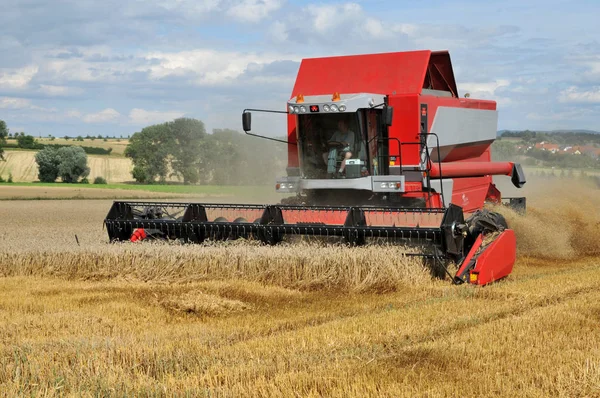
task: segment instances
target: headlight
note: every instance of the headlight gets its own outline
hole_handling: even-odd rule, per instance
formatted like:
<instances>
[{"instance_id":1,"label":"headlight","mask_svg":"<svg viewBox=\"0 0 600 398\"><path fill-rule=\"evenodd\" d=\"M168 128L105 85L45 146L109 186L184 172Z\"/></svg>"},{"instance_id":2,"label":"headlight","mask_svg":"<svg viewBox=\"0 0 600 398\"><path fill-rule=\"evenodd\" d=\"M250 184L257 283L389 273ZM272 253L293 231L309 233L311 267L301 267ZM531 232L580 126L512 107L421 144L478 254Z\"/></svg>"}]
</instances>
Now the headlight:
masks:
<instances>
[{"instance_id":1,"label":"headlight","mask_svg":"<svg viewBox=\"0 0 600 398\"><path fill-rule=\"evenodd\" d=\"M322 106L324 107L322 108L324 112L329 112L330 110L330 109L329 105L326 104Z\"/></svg>"},{"instance_id":2,"label":"headlight","mask_svg":"<svg viewBox=\"0 0 600 398\"><path fill-rule=\"evenodd\" d=\"M300 113L306 113L306 108L305 106L301 106L300 109Z\"/></svg>"},{"instance_id":3,"label":"headlight","mask_svg":"<svg viewBox=\"0 0 600 398\"><path fill-rule=\"evenodd\" d=\"M288 184L288 187L287 188L291 190L294 188L293 184Z\"/></svg>"},{"instance_id":4,"label":"headlight","mask_svg":"<svg viewBox=\"0 0 600 398\"><path fill-rule=\"evenodd\" d=\"M289 113L294 113L294 107L291 105L289 105L288 108Z\"/></svg>"},{"instance_id":5,"label":"headlight","mask_svg":"<svg viewBox=\"0 0 600 398\"><path fill-rule=\"evenodd\" d=\"M388 188L388 184L386 182L382 182L380 186L381 186L382 189L386 189Z\"/></svg>"},{"instance_id":6,"label":"headlight","mask_svg":"<svg viewBox=\"0 0 600 398\"><path fill-rule=\"evenodd\" d=\"M338 109L337 105L333 104L331 105L330 106L330 110L333 112L337 112L338 110Z\"/></svg>"},{"instance_id":7,"label":"headlight","mask_svg":"<svg viewBox=\"0 0 600 398\"><path fill-rule=\"evenodd\" d=\"M339 111L341 112L345 112L346 110L346 106L344 105L340 105L339 107Z\"/></svg>"},{"instance_id":8,"label":"headlight","mask_svg":"<svg viewBox=\"0 0 600 398\"><path fill-rule=\"evenodd\" d=\"M299 112L299 107L297 106L294 107L294 112L298 114Z\"/></svg>"},{"instance_id":9,"label":"headlight","mask_svg":"<svg viewBox=\"0 0 600 398\"><path fill-rule=\"evenodd\" d=\"M280 185L280 189L286 189L287 187L288 186L284 183L281 183Z\"/></svg>"}]
</instances>

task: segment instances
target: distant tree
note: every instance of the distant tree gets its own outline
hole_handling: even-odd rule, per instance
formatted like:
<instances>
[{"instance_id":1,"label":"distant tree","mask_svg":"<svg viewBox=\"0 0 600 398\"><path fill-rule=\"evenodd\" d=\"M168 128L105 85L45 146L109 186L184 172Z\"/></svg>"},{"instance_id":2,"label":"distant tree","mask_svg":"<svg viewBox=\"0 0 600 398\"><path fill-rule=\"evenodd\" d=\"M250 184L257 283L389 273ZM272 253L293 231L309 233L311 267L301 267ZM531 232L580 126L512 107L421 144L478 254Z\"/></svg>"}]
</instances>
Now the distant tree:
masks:
<instances>
[{"instance_id":1,"label":"distant tree","mask_svg":"<svg viewBox=\"0 0 600 398\"><path fill-rule=\"evenodd\" d=\"M69 137L65 135L63 138L65 139L63 140L69 140Z\"/></svg>"},{"instance_id":2,"label":"distant tree","mask_svg":"<svg viewBox=\"0 0 600 398\"><path fill-rule=\"evenodd\" d=\"M171 154L173 158L171 164L174 174L182 178L184 184L195 183L199 182L199 169L198 164L202 148L202 142L206 135L204 124L199 120L188 118L178 118L173 121L165 124L175 141L172 147L173 150Z\"/></svg>"},{"instance_id":3,"label":"distant tree","mask_svg":"<svg viewBox=\"0 0 600 398\"><path fill-rule=\"evenodd\" d=\"M55 182L59 175L59 171L60 159L58 155L58 149L50 147L46 147L35 154L35 159L38 165L38 179L42 182Z\"/></svg>"},{"instance_id":4,"label":"distant tree","mask_svg":"<svg viewBox=\"0 0 600 398\"><path fill-rule=\"evenodd\" d=\"M29 135L20 134L17 138L17 144L19 148L32 149L37 149L37 142L33 136Z\"/></svg>"},{"instance_id":5,"label":"distant tree","mask_svg":"<svg viewBox=\"0 0 600 398\"><path fill-rule=\"evenodd\" d=\"M3 146L6 142L6 138L9 134L9 131L6 124L3 120L0 120L0 160L4 160L3 153Z\"/></svg>"},{"instance_id":6,"label":"distant tree","mask_svg":"<svg viewBox=\"0 0 600 398\"><path fill-rule=\"evenodd\" d=\"M70 183L74 183L78 182L79 178L84 178L88 176L90 171L89 167L87 165L87 155L84 150L84 149L78 146L70 146L68 147L61 147L58 151L58 156L60 160L60 163L58 167L58 174L61 178L63 182Z\"/></svg>"},{"instance_id":7,"label":"distant tree","mask_svg":"<svg viewBox=\"0 0 600 398\"><path fill-rule=\"evenodd\" d=\"M83 137L81 136L77 136L76 140L79 141L84 141Z\"/></svg>"},{"instance_id":8,"label":"distant tree","mask_svg":"<svg viewBox=\"0 0 600 398\"><path fill-rule=\"evenodd\" d=\"M157 180L164 182L167 176L168 170L168 156L174 151L172 150L175 140L166 124L159 124L146 127L140 132L133 134L124 153L126 157L131 158L134 166L132 172L133 178L140 183L153 183Z\"/></svg>"}]
</instances>

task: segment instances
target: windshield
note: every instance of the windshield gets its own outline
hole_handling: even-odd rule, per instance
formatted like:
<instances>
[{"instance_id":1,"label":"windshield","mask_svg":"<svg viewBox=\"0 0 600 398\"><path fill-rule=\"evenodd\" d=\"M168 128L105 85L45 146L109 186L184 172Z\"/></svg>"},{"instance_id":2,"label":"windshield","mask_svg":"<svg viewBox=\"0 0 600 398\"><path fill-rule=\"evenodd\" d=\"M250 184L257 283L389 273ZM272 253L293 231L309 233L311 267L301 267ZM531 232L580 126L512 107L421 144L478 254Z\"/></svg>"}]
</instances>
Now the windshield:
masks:
<instances>
[{"instance_id":1,"label":"windshield","mask_svg":"<svg viewBox=\"0 0 600 398\"><path fill-rule=\"evenodd\" d=\"M334 178L338 177L355 178L366 175L367 156L366 149L366 143L363 130L360 126L358 113L342 113L330 114L307 114L298 116L298 133L301 162L304 176L308 178Z\"/></svg>"}]
</instances>

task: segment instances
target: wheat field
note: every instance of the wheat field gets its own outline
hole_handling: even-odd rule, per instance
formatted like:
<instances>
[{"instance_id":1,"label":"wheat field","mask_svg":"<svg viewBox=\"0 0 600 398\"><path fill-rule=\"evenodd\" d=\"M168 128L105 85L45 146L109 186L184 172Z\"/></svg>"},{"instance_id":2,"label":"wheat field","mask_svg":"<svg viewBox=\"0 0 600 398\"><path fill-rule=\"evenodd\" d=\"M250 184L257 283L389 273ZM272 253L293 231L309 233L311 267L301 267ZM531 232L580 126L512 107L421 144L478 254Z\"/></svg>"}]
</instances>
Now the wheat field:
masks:
<instances>
[{"instance_id":1,"label":"wheat field","mask_svg":"<svg viewBox=\"0 0 600 398\"><path fill-rule=\"evenodd\" d=\"M99 176L104 178L111 183L116 183L132 181L131 171L133 167L130 158L104 156L88 155L88 167L90 167L90 173L88 178L91 182L95 177ZM11 174L14 182L30 182L38 180L38 168L35 159L36 151L6 151L4 155L6 162L0 162L0 175L6 180Z\"/></svg>"},{"instance_id":2,"label":"wheat field","mask_svg":"<svg viewBox=\"0 0 600 398\"><path fill-rule=\"evenodd\" d=\"M389 246L346 247L315 242L294 242L267 248L252 242L209 243L199 246L171 244L109 244L101 223L112 202L104 200L68 201L5 201L0 207L0 392L5 396L324 396L455 397L506 396L556 397L600 396L600 229L599 192L588 186L538 187L525 217L504 211L518 237L518 261L512 276L488 287L454 286L448 281L433 280L417 259L403 256L400 248Z\"/></svg>"}]
</instances>

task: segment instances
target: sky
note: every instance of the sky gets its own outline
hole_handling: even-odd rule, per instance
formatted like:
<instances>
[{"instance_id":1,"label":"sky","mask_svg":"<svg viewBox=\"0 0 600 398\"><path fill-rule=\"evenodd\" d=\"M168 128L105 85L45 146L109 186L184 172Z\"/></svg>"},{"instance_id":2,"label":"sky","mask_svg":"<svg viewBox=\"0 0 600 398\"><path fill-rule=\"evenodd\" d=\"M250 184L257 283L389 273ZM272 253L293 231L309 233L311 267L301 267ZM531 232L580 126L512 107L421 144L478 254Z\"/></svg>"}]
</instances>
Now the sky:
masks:
<instances>
[{"instance_id":1,"label":"sky","mask_svg":"<svg viewBox=\"0 0 600 398\"><path fill-rule=\"evenodd\" d=\"M0 23L0 115L12 132L23 131L34 136L129 135L148 125L188 116L202 120L209 131L215 128L241 129L241 111L246 108L283 109L290 95L301 58L425 49L450 51L460 95L469 92L472 98L494 99L498 104L500 129L600 129L600 0L505 0L501 2L475 1L408 1L368 0L348 2L332 1L248 0L3 0ZM264 133L282 136L286 117L272 114L257 122Z\"/></svg>"}]
</instances>

